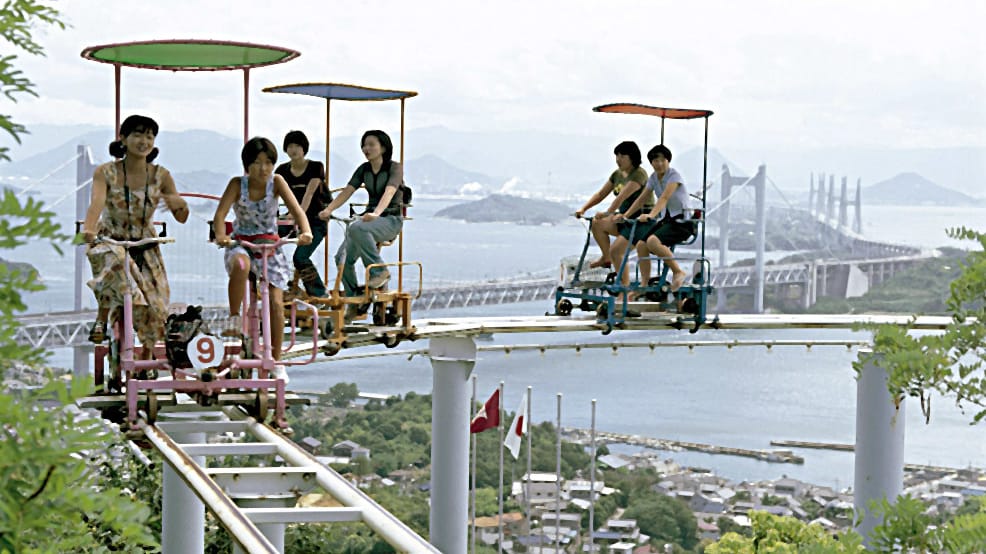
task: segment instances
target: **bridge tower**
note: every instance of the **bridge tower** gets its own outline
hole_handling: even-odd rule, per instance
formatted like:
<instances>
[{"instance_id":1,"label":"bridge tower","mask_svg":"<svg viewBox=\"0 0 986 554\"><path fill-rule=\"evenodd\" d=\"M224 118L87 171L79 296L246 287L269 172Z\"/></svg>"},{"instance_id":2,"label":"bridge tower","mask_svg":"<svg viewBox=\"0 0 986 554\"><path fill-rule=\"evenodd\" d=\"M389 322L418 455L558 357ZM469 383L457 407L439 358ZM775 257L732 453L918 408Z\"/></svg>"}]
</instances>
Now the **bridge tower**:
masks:
<instances>
[{"instance_id":1,"label":"bridge tower","mask_svg":"<svg viewBox=\"0 0 986 554\"><path fill-rule=\"evenodd\" d=\"M721 180L721 201L718 207L719 213L718 223L719 227L719 267L727 267L729 228L730 204L729 197L732 189L733 179L730 174L728 166L724 163L722 167ZM716 301L717 311L724 312L726 308L727 297L725 291L720 289L716 293Z\"/></svg>"},{"instance_id":2,"label":"bridge tower","mask_svg":"<svg viewBox=\"0 0 986 554\"><path fill-rule=\"evenodd\" d=\"M829 175L828 193L825 218L826 216L826 222L830 224L835 220L835 188L834 175Z\"/></svg>"},{"instance_id":3,"label":"bridge tower","mask_svg":"<svg viewBox=\"0 0 986 554\"><path fill-rule=\"evenodd\" d=\"M814 173L810 173L810 188L808 202L808 213L813 215L813 208L815 192L815 178Z\"/></svg>"},{"instance_id":4,"label":"bridge tower","mask_svg":"<svg viewBox=\"0 0 986 554\"><path fill-rule=\"evenodd\" d=\"M839 227L844 228L848 227L848 207L847 184L847 177L843 175L841 182L841 190L839 206Z\"/></svg>"},{"instance_id":5,"label":"bridge tower","mask_svg":"<svg viewBox=\"0 0 986 554\"><path fill-rule=\"evenodd\" d=\"M92 178L96 166L90 148L85 145L77 145L76 182L76 206L75 211L76 221L84 220L91 196ZM85 277L86 267L85 245L80 244L74 247L74 300L73 309L77 312L82 311L83 284L87 281ZM91 349L86 346L75 346L73 350L73 372L76 377L86 377L89 373L89 353Z\"/></svg>"},{"instance_id":6,"label":"bridge tower","mask_svg":"<svg viewBox=\"0 0 986 554\"><path fill-rule=\"evenodd\" d=\"M815 211L816 217L822 215L825 202L825 173L819 173L818 184L816 191L817 196L815 206Z\"/></svg>"},{"instance_id":7,"label":"bridge tower","mask_svg":"<svg viewBox=\"0 0 986 554\"><path fill-rule=\"evenodd\" d=\"M861 178L857 178L857 183L855 199L854 220L853 231L859 234L862 234L861 198Z\"/></svg>"}]
</instances>

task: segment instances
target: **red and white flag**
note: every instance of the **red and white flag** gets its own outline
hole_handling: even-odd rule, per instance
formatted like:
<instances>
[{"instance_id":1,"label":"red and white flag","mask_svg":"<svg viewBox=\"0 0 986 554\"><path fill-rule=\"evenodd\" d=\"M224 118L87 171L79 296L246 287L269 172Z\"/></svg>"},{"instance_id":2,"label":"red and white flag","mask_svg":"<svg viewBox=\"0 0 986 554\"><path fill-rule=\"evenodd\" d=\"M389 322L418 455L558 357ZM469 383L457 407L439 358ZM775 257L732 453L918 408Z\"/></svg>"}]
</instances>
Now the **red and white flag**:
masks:
<instances>
[{"instance_id":1,"label":"red and white flag","mask_svg":"<svg viewBox=\"0 0 986 554\"><path fill-rule=\"evenodd\" d=\"M475 415L470 424L470 433L479 433L486 430L499 427L500 421L500 398L499 389L496 389L491 396Z\"/></svg>"},{"instance_id":2,"label":"red and white flag","mask_svg":"<svg viewBox=\"0 0 986 554\"><path fill-rule=\"evenodd\" d=\"M528 394L526 390L505 439L504 443L514 458L518 460L522 437L527 433L528 429L527 413L528 407Z\"/></svg>"}]
</instances>

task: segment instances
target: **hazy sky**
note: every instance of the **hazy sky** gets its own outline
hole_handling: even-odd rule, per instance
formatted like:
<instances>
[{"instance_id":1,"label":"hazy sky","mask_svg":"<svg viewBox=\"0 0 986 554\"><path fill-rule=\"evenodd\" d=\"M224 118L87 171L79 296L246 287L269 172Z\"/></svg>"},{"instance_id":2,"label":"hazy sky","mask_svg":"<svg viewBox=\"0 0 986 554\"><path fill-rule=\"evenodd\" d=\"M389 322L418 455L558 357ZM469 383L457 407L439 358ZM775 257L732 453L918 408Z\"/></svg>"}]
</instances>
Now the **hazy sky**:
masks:
<instances>
[{"instance_id":1,"label":"hazy sky","mask_svg":"<svg viewBox=\"0 0 986 554\"><path fill-rule=\"evenodd\" d=\"M328 81L417 90L421 95L408 101L409 128L442 125L464 131L539 130L592 134L653 132L656 119L591 113L591 106L615 101L713 109L711 140L719 148L801 149L834 145L876 147L986 146L986 2L978 1L663 1L432 1L218 1L114 2L82 0L56 3L72 28L38 34L48 58L20 56L17 64L37 83L41 98L3 104L3 110L24 123L113 123L112 66L84 60L78 55L85 46L135 40L186 38L249 41L294 48L302 54L297 60L251 72L251 134L281 135L287 128L311 129L313 139L322 135L325 103L315 98L260 93L265 86L297 82ZM138 112L154 116L167 129L208 128L237 137L242 133L242 72L174 73L123 68L123 115ZM338 103L333 106L333 135L352 134L369 127L397 128L398 103ZM674 132L691 133L687 143L700 143L701 127L687 123Z\"/></svg>"}]
</instances>

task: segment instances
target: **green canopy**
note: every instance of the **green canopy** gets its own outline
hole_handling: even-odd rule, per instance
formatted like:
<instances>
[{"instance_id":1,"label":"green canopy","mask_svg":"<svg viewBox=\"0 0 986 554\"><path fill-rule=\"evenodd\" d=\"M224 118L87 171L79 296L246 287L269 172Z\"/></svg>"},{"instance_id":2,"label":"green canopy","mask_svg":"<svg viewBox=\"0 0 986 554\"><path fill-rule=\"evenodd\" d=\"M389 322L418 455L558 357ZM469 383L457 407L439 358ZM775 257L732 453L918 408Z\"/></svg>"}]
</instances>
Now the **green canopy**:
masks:
<instances>
[{"instance_id":1,"label":"green canopy","mask_svg":"<svg viewBox=\"0 0 986 554\"><path fill-rule=\"evenodd\" d=\"M117 65L163 70L184 71L207 71L245 69L281 63L294 59L300 55L297 51L282 47L225 41L197 40L160 40L111 44L87 47L81 54L83 58L95 61Z\"/></svg>"}]
</instances>

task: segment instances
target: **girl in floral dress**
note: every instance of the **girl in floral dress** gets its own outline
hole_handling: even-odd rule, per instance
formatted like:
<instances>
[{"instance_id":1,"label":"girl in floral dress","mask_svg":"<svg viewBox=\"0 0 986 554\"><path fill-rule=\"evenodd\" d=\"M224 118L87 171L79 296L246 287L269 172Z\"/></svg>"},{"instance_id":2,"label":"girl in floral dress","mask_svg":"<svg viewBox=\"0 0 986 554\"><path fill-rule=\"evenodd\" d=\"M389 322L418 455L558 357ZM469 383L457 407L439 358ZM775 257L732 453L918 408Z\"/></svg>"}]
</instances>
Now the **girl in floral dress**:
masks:
<instances>
[{"instance_id":1,"label":"girl in floral dress","mask_svg":"<svg viewBox=\"0 0 986 554\"><path fill-rule=\"evenodd\" d=\"M88 245L87 256L92 267L93 279L88 283L98 301L99 313L89 337L96 343L104 340L107 320L112 324L122 320L123 293L126 287L124 267L125 257L123 247L106 243L95 243L98 235L120 240L136 240L158 236L153 224L156 208L162 200L178 222L185 223L189 214L187 203L178 195L172 175L164 167L151 163L159 153L154 144L159 128L152 118L133 114L122 122L118 140L110 144L110 152L117 160L99 166L94 172L91 199L83 227L83 238ZM143 348L139 355L143 360L152 357L154 343L164 338L164 328L170 297L168 281L159 247L153 244L145 248L131 250L130 262L131 278L130 289L133 295L133 324Z\"/></svg>"},{"instance_id":2,"label":"girl in floral dress","mask_svg":"<svg viewBox=\"0 0 986 554\"><path fill-rule=\"evenodd\" d=\"M225 259L229 279L228 288L230 319L227 330L239 335L241 325L240 310L244 297L248 272L258 276L263 271L262 260L242 246L233 246L232 238L226 234L225 219L229 209L233 208L236 218L233 231L235 238L242 238L254 243L278 240L277 221L278 197L287 206L301 232L298 238L298 245L310 244L313 237L306 217L286 181L279 175L273 174L278 152L272 142L264 137L254 137L242 148L241 157L246 175L231 178L220 201L213 219L216 243L227 248ZM280 246L267 260L267 278L270 284L269 292L272 354L275 360L280 360L284 329L283 292L292 276L293 267ZM276 365L274 377L288 381L283 365Z\"/></svg>"}]
</instances>

